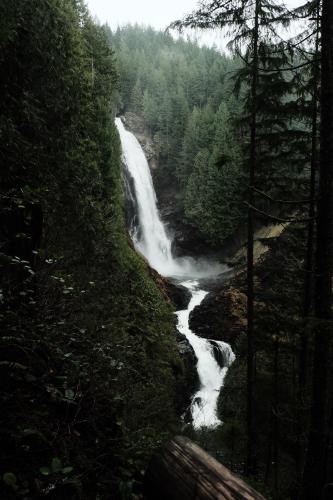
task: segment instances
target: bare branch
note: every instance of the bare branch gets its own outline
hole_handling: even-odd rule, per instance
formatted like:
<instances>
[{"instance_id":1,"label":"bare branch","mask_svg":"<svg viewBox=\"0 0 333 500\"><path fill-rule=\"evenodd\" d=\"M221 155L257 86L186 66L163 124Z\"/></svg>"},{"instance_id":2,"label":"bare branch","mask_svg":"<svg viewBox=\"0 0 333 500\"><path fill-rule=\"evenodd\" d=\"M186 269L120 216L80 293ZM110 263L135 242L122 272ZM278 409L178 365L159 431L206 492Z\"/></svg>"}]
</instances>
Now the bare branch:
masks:
<instances>
[{"instance_id":1,"label":"bare branch","mask_svg":"<svg viewBox=\"0 0 333 500\"><path fill-rule=\"evenodd\" d=\"M310 222L308 221L313 220L316 218L304 218L296 219L298 218L287 219L274 216L258 209L252 205L245 201L243 203L250 209L259 214L260 215L280 223L297 223Z\"/></svg>"},{"instance_id":2,"label":"bare branch","mask_svg":"<svg viewBox=\"0 0 333 500\"><path fill-rule=\"evenodd\" d=\"M319 201L315 199L295 200L285 200L275 199L266 193L250 185L250 189L259 194L263 197L275 203L288 204L305 204L314 202Z\"/></svg>"}]
</instances>

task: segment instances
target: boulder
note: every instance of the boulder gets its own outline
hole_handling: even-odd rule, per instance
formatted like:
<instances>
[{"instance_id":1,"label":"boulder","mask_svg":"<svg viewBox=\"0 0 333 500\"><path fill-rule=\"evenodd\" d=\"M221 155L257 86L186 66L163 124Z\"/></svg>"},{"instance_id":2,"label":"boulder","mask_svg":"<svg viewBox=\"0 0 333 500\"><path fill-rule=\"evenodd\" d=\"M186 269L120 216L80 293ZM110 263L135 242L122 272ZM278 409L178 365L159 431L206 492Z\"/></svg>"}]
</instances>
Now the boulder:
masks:
<instances>
[{"instance_id":1,"label":"boulder","mask_svg":"<svg viewBox=\"0 0 333 500\"><path fill-rule=\"evenodd\" d=\"M181 285L172 282L167 279L165 285L167 295L176 308L176 310L182 310L187 309L189 303L191 299L191 294L189 290L185 287Z\"/></svg>"},{"instance_id":2,"label":"boulder","mask_svg":"<svg viewBox=\"0 0 333 500\"><path fill-rule=\"evenodd\" d=\"M194 393L198 390L200 383L196 366L197 364L197 358L192 347L184 335L177 331L176 338L178 351L182 359L184 366L184 371L179 386L179 406L186 422L188 422L192 419L189 410L192 397Z\"/></svg>"},{"instance_id":3,"label":"boulder","mask_svg":"<svg viewBox=\"0 0 333 500\"><path fill-rule=\"evenodd\" d=\"M217 340L227 342L233 348L238 337L242 333L246 330L246 295L231 285L217 292L213 292L206 296L201 304L194 309L190 315L190 328L199 336L213 340Z\"/></svg>"},{"instance_id":4,"label":"boulder","mask_svg":"<svg viewBox=\"0 0 333 500\"><path fill-rule=\"evenodd\" d=\"M217 342L213 340L209 340L209 342L213 348L213 354L215 358L215 359L221 368L223 368L227 366L225 358L221 349Z\"/></svg>"}]
</instances>

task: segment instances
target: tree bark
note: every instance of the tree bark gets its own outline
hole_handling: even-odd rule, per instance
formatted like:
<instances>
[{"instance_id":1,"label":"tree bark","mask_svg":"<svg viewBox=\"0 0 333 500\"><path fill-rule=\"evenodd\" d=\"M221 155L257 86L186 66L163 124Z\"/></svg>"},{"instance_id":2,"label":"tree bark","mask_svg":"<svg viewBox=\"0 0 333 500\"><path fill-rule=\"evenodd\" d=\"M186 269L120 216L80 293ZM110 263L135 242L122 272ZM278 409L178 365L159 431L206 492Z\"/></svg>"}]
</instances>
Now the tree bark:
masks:
<instances>
[{"instance_id":1,"label":"tree bark","mask_svg":"<svg viewBox=\"0 0 333 500\"><path fill-rule=\"evenodd\" d=\"M154 455L150 463L145 476L144 489L145 498L149 500L264 500L264 497L195 444L183 436L177 436Z\"/></svg>"},{"instance_id":2,"label":"tree bark","mask_svg":"<svg viewBox=\"0 0 333 500\"><path fill-rule=\"evenodd\" d=\"M319 43L320 15L319 4L318 2L317 13L317 31L315 48L313 77L314 83L313 87L312 108L311 158L310 184L309 193L310 202L308 214L309 220L307 228L307 238L304 279L304 291L302 308L303 324L300 341L299 368L298 407L297 411L298 435L297 439L298 443L297 462L297 480L300 485L304 464L304 457L305 449L304 436L306 433L306 411L305 411L307 400L309 361L309 318L312 310L313 294L314 268L315 229L316 195L316 181L318 166L318 111L320 70L319 61Z\"/></svg>"},{"instance_id":3,"label":"tree bark","mask_svg":"<svg viewBox=\"0 0 333 500\"><path fill-rule=\"evenodd\" d=\"M255 418L254 414L255 410L255 349L254 326L254 258L253 254L254 242L254 213L252 207L254 204L254 194L253 190L255 179L256 151L257 100L258 60L259 20L259 0L256 0L255 7L255 14L253 34L253 53L251 83L251 109L250 142L249 179L248 202L248 228L247 251L247 441L246 474L249 475L254 474L256 470L256 462L255 443L256 439Z\"/></svg>"},{"instance_id":4,"label":"tree bark","mask_svg":"<svg viewBox=\"0 0 333 500\"><path fill-rule=\"evenodd\" d=\"M328 400L330 395L328 391L328 382L330 355L330 344L332 312L332 271L333 249L333 4L331 0L323 0L321 30L322 39L321 82L321 120L319 192L317 235L315 298L314 310L316 323L315 328L315 343L312 398L311 416L308 448L303 480L302 498L308 500L318 499L322 497L325 484L325 452L328 429Z\"/></svg>"}]
</instances>

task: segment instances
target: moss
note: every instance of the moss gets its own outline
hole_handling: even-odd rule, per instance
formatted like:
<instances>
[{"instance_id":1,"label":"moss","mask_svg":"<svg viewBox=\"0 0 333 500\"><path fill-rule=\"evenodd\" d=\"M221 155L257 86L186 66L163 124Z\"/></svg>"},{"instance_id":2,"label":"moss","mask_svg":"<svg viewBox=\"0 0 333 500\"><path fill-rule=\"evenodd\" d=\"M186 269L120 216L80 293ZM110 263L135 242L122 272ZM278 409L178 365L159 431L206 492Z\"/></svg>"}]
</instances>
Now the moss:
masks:
<instances>
[{"instance_id":1,"label":"moss","mask_svg":"<svg viewBox=\"0 0 333 500\"><path fill-rule=\"evenodd\" d=\"M1 126L8 120L13 130L3 151L9 174L1 185L0 215L6 231L0 256L1 274L0 349L1 401L0 434L0 498L127 498L140 493L142 473L153 450L176 431L179 422L177 390L182 376L182 364L176 349L173 310L152 278L146 263L133 251L124 225L119 140L114 124L110 96L114 90L114 69L112 55L102 28L93 23L81 2L55 0L45 3L20 1L12 5L23 26L6 41L0 64L17 70L23 64L22 79L15 85L10 84L11 73L3 70L5 101ZM59 56L57 39L67 44ZM92 88L90 60L94 60L94 84ZM40 51L45 39L49 41L47 54ZM41 84L36 91L35 82L40 82L40 63L43 67ZM27 97L27 102L21 103L21 94ZM32 23L35 29L24 29Z\"/></svg>"}]
</instances>

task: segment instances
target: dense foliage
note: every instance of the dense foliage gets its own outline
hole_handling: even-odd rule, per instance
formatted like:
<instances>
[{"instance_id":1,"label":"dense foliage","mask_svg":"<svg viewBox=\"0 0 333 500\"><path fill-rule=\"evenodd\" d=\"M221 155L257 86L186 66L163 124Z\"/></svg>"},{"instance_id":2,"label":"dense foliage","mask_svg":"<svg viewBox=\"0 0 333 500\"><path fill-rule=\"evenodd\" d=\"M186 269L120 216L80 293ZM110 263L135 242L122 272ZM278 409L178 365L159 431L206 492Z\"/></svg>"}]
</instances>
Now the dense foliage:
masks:
<instances>
[{"instance_id":1,"label":"dense foliage","mask_svg":"<svg viewBox=\"0 0 333 500\"><path fill-rule=\"evenodd\" d=\"M124 228L119 141L113 121L115 110L137 113L151 138L159 166L155 180L169 187L186 223L211 246L219 247L243 225L247 213L248 247L240 250L238 264L247 253L247 273L241 268L226 287L207 297L206 307L221 308L207 321L216 338L228 334L237 355L219 400L219 413L224 426L191 434L219 453L230 467L247 474L258 488L277 499L301 497L306 500L326 495L332 483L332 364L331 349L333 250L333 72L333 6L328 0L310 0L293 12L274 0L203 1L199 10L174 26L228 28L233 36L233 59L206 47L146 28L128 26L114 32L93 22L82 0L5 0L0 3L0 148L1 170L0 213L0 376L2 413L0 419L0 498L141 498L143 471L154 448L177 429L188 387L184 367L175 346L172 308L165 292L166 284L134 251ZM305 20L305 31L289 42L282 40L275 26L287 26L292 19ZM261 239L259 230L269 222L269 231L279 238ZM262 247L269 251L258 260Z\"/></svg>"},{"instance_id":2,"label":"dense foliage","mask_svg":"<svg viewBox=\"0 0 333 500\"><path fill-rule=\"evenodd\" d=\"M246 307L242 319L247 327L237 346L240 355L231 371L232 380L226 383L233 390L226 394L227 426L223 429L227 434L232 458L243 457L245 474L258 482L270 486L274 498L300 498L308 500L332 496L332 395L329 389L332 383L331 326L332 317L333 231L332 173L333 103L332 41L333 17L332 3L326 0L310 0L294 10L290 10L281 2L266 0L233 0L226 2L210 0L201 3L197 11L174 23L175 27L223 28L233 35L231 46L243 61L236 80L238 89L245 85L243 96L245 134L243 160L248 164L246 272L236 277L236 286L243 291ZM277 221L290 225L265 259L255 263L256 239L256 225L263 221ZM303 19L305 29L292 39L284 40L278 27Z\"/></svg>"},{"instance_id":3,"label":"dense foliage","mask_svg":"<svg viewBox=\"0 0 333 500\"><path fill-rule=\"evenodd\" d=\"M223 244L245 221L245 210L247 163L250 146L246 131L250 120L250 103L248 91L251 78L251 67L235 58L218 53L214 48L201 47L189 40L174 40L169 34L134 26L128 26L112 33L108 29L108 35L116 50L120 77L120 110L133 112L143 117L148 133L152 136L159 166L155 174L157 187L173 184L174 197L183 209L183 221L191 224L208 243L217 246ZM309 142L311 111L309 96L308 78L302 76L302 70L292 74L284 69L292 64L291 56L283 53L283 47L276 51L276 46L263 40L260 44L258 55L262 69L258 80L257 105L257 158L260 187L265 189L266 193L276 198L288 198L296 188L306 190L309 165ZM262 209L271 208L266 200L258 199L258 206ZM285 212L281 205L274 213ZM292 168L288 168L287 159L292 160Z\"/></svg>"},{"instance_id":4,"label":"dense foliage","mask_svg":"<svg viewBox=\"0 0 333 500\"><path fill-rule=\"evenodd\" d=\"M174 194L184 212L184 221L189 222L209 243L216 245L226 239L239 225L244 214L244 209L240 201L244 187L244 177L240 162L241 146L241 133L234 120L241 108L233 95L230 77L240 62L217 52L214 48L200 47L193 41L180 39L175 41L170 34L155 31L150 28L128 26L108 34L117 54L120 79L120 111L131 111L143 117L149 133L153 138L160 168L156 172L157 190L159 182L174 185Z\"/></svg>"},{"instance_id":5,"label":"dense foliage","mask_svg":"<svg viewBox=\"0 0 333 500\"><path fill-rule=\"evenodd\" d=\"M0 2L0 87L1 227L0 231L1 303L0 321L1 423L0 498L130 498L142 476L141 471L150 452L177 424L179 405L175 387L183 381L182 364L175 349L172 310L149 274L146 265L131 248L123 225L119 141L113 122L113 103L117 82L114 56L104 30L93 22L81 0L17 1Z\"/></svg>"},{"instance_id":6,"label":"dense foliage","mask_svg":"<svg viewBox=\"0 0 333 500\"><path fill-rule=\"evenodd\" d=\"M305 226L289 224L280 237L270 242L270 252L258 262L255 268L256 293L254 306L255 314L256 349L256 374L257 392L255 398L257 436L255 448L258 468L253 482L259 490L268 496L284 499L296 497L300 487L301 462L303 458L306 437L304 426L308 419L308 409L310 402L310 395L308 386L301 402L299 398L299 368L300 340L305 327L302 315L302 302L304 282L304 273L299 264L305 256ZM219 397L219 413L224 422L216 437L224 451L224 463L241 472L246 448L247 437L246 416L246 396L245 392L247 371L246 361L247 345L246 330L241 330L233 336L233 346L237 354L237 361L229 370L224 388ZM246 305L246 275L244 270L228 284L227 290L240 292ZM238 321L245 321L245 311L238 311ZM311 367L310 362L307 367L307 376L310 377ZM310 342L312 352L313 337Z\"/></svg>"}]
</instances>

